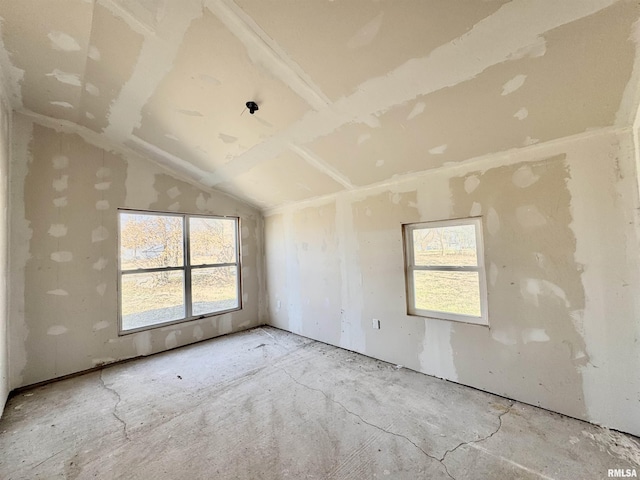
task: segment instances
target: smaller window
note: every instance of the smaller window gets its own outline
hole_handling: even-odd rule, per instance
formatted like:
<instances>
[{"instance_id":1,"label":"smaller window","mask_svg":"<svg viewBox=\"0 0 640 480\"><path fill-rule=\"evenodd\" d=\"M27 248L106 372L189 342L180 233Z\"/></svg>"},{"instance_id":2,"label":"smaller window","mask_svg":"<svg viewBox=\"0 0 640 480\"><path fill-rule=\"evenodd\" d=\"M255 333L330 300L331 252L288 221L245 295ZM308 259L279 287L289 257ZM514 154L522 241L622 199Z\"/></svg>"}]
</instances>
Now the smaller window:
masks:
<instances>
[{"instance_id":1,"label":"smaller window","mask_svg":"<svg viewBox=\"0 0 640 480\"><path fill-rule=\"evenodd\" d=\"M482 225L480 218L465 219L404 225L407 298L408 314L470 323L488 325L486 293L486 281L483 256Z\"/></svg>"}]
</instances>

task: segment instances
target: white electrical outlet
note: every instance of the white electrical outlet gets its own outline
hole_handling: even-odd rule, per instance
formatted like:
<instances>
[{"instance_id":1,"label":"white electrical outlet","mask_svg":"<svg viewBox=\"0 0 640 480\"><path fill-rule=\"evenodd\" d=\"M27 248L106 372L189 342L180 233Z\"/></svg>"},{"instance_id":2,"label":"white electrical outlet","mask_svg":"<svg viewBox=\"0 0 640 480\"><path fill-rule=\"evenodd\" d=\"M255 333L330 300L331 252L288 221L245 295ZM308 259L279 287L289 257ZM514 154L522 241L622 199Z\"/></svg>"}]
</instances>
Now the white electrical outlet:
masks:
<instances>
[{"instance_id":1,"label":"white electrical outlet","mask_svg":"<svg viewBox=\"0 0 640 480\"><path fill-rule=\"evenodd\" d=\"M380 329L381 326L380 321L379 319L374 319L376 318L372 319L372 328L375 329Z\"/></svg>"}]
</instances>

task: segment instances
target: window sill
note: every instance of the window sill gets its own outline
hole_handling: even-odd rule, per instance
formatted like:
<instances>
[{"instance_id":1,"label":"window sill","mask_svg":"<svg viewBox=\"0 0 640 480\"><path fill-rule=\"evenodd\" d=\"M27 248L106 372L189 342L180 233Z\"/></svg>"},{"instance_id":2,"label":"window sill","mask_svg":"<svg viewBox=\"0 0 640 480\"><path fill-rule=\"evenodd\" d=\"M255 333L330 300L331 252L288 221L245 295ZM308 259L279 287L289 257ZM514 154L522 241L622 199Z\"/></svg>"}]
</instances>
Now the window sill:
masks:
<instances>
[{"instance_id":1,"label":"window sill","mask_svg":"<svg viewBox=\"0 0 640 480\"><path fill-rule=\"evenodd\" d=\"M480 317L474 317L462 315L450 314L443 312L419 311L414 312L407 312L407 316L432 319L436 320L460 323L485 327L489 327L488 319Z\"/></svg>"},{"instance_id":2,"label":"window sill","mask_svg":"<svg viewBox=\"0 0 640 480\"><path fill-rule=\"evenodd\" d=\"M121 320L119 326L118 336L125 336L127 335L155 329L169 326L218 316L242 310L242 306L236 308L204 314L176 320L140 327L133 329L121 330Z\"/></svg>"}]
</instances>

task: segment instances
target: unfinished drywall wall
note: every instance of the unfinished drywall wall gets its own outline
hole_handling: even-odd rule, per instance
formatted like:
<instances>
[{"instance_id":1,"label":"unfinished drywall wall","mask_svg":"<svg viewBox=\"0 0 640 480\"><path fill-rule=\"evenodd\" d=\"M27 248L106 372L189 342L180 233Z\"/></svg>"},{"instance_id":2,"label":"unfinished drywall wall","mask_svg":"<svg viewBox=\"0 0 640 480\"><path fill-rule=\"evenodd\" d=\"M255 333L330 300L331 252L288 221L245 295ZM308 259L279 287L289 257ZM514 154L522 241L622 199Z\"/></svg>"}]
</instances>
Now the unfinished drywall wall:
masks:
<instances>
[{"instance_id":1,"label":"unfinished drywall wall","mask_svg":"<svg viewBox=\"0 0 640 480\"><path fill-rule=\"evenodd\" d=\"M384 185L367 188L268 211L265 220L266 266L269 312L275 326L430 374L635 434L640 434L640 380L634 373L640 365L640 337L638 287L638 192L631 130L601 130L504 154L479 158L460 165L405 177ZM488 283L489 327L407 316L401 224L448 219L482 215ZM372 329L372 317L381 320L381 330Z\"/></svg>"},{"instance_id":2,"label":"unfinished drywall wall","mask_svg":"<svg viewBox=\"0 0 640 480\"><path fill-rule=\"evenodd\" d=\"M205 191L178 179L136 155L122 155L94 146L79 135L39 124L22 115L16 115L14 124L11 195L12 254L11 261L11 384L13 388L61 376L119 360L158 352L205 339L259 325L262 220L256 210L226 195ZM239 216L241 220L243 307L240 311L119 337L117 333L117 211L120 207L152 210Z\"/></svg>"},{"instance_id":3,"label":"unfinished drywall wall","mask_svg":"<svg viewBox=\"0 0 640 480\"><path fill-rule=\"evenodd\" d=\"M8 220L7 216L8 206L8 180L10 149L11 110L3 92L0 96L0 417L10 390L9 379L9 347L8 340L9 336L7 300L7 279L8 275L7 262L8 245L9 241L8 234Z\"/></svg>"}]
</instances>

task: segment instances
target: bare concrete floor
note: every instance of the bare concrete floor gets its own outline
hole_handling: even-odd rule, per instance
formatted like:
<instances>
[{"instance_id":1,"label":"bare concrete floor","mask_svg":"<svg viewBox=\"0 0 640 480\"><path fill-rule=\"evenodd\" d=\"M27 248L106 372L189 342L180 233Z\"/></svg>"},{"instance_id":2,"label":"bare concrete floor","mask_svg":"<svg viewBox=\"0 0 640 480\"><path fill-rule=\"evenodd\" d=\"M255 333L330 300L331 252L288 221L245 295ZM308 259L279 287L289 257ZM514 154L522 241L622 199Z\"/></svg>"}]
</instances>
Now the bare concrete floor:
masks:
<instances>
[{"instance_id":1,"label":"bare concrete floor","mask_svg":"<svg viewBox=\"0 0 640 480\"><path fill-rule=\"evenodd\" d=\"M270 328L258 328L22 392L10 399L0 424L0 478L5 479L250 479L605 479L609 469L634 469L640 474L638 439L519 403L440 380Z\"/></svg>"}]
</instances>

